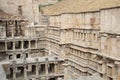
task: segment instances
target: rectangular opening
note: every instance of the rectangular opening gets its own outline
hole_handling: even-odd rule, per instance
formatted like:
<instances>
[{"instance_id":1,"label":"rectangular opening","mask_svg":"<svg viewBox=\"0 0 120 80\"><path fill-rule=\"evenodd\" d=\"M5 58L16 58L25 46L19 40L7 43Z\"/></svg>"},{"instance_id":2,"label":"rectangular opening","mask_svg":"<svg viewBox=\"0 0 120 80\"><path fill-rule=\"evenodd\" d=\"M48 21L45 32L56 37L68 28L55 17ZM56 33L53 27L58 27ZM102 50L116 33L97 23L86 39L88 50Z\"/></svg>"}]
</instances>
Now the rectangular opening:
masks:
<instances>
[{"instance_id":1,"label":"rectangular opening","mask_svg":"<svg viewBox=\"0 0 120 80\"><path fill-rule=\"evenodd\" d=\"M0 42L0 50L5 50L5 43L4 42Z\"/></svg>"},{"instance_id":2,"label":"rectangular opening","mask_svg":"<svg viewBox=\"0 0 120 80\"><path fill-rule=\"evenodd\" d=\"M12 50L13 48L13 42L8 42L7 44L7 48L8 50Z\"/></svg>"},{"instance_id":3,"label":"rectangular opening","mask_svg":"<svg viewBox=\"0 0 120 80\"><path fill-rule=\"evenodd\" d=\"M21 56L21 54L17 54L16 58L19 59Z\"/></svg>"},{"instance_id":4,"label":"rectangular opening","mask_svg":"<svg viewBox=\"0 0 120 80\"><path fill-rule=\"evenodd\" d=\"M12 37L12 30L9 26L9 28L7 28L6 36L8 37Z\"/></svg>"},{"instance_id":5,"label":"rectangular opening","mask_svg":"<svg viewBox=\"0 0 120 80\"><path fill-rule=\"evenodd\" d=\"M24 41L24 49L28 48L28 41Z\"/></svg>"},{"instance_id":6,"label":"rectangular opening","mask_svg":"<svg viewBox=\"0 0 120 80\"><path fill-rule=\"evenodd\" d=\"M32 41L31 42L31 48L35 48L35 40L34 40Z\"/></svg>"},{"instance_id":7,"label":"rectangular opening","mask_svg":"<svg viewBox=\"0 0 120 80\"><path fill-rule=\"evenodd\" d=\"M49 73L54 73L55 69L55 65L52 63L53 64L49 64Z\"/></svg>"},{"instance_id":8,"label":"rectangular opening","mask_svg":"<svg viewBox=\"0 0 120 80\"><path fill-rule=\"evenodd\" d=\"M45 74L45 64L42 64L40 68L40 74Z\"/></svg>"},{"instance_id":9,"label":"rectangular opening","mask_svg":"<svg viewBox=\"0 0 120 80\"><path fill-rule=\"evenodd\" d=\"M26 53L26 58L28 58L28 53Z\"/></svg>"},{"instance_id":10,"label":"rectangular opening","mask_svg":"<svg viewBox=\"0 0 120 80\"><path fill-rule=\"evenodd\" d=\"M15 41L15 49L20 49L21 47L21 41L17 41L16 43Z\"/></svg>"}]
</instances>

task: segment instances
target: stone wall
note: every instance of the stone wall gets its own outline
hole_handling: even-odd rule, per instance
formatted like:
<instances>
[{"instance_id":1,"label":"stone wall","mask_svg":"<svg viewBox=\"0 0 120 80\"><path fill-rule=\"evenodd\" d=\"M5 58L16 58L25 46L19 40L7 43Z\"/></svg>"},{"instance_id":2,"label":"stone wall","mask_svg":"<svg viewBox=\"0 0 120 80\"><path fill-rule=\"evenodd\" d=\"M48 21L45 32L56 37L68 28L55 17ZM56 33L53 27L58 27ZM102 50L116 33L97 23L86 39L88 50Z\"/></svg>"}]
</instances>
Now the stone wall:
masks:
<instances>
[{"instance_id":1,"label":"stone wall","mask_svg":"<svg viewBox=\"0 0 120 80\"><path fill-rule=\"evenodd\" d=\"M74 14L64 14L57 16L50 16L49 20L50 22L50 26L54 26L58 27L58 26L62 28L79 28L83 29L81 28L86 29L99 29L99 26L98 26L100 23L100 13L99 12L95 12L93 13L88 13Z\"/></svg>"},{"instance_id":2,"label":"stone wall","mask_svg":"<svg viewBox=\"0 0 120 80\"><path fill-rule=\"evenodd\" d=\"M119 30L120 26L119 23L120 15L119 17L120 9L120 8L113 8L115 9L110 9L102 10L101 13L101 31L100 29L101 35L101 52L104 56L105 55L113 57L118 58L120 57L119 52L119 40L120 34L119 36L120 32L120 28Z\"/></svg>"},{"instance_id":3,"label":"stone wall","mask_svg":"<svg viewBox=\"0 0 120 80\"><path fill-rule=\"evenodd\" d=\"M0 0L0 9L7 13L9 13L19 15L20 13L19 9L20 11L21 9L22 14L25 18L29 20L29 22L32 22L39 23L40 20L39 19L40 15L39 10L39 5L44 5L53 4L57 2L59 0Z\"/></svg>"},{"instance_id":4,"label":"stone wall","mask_svg":"<svg viewBox=\"0 0 120 80\"><path fill-rule=\"evenodd\" d=\"M120 68L119 65L119 56L120 58L119 51L119 27L119 14L120 8L115 8L111 9L105 9L100 11L85 13L75 13L77 14L68 13L59 15L49 16L49 29L48 34L51 35L50 43L48 44L56 43L57 38L59 38L59 44L61 52L60 52L59 56L65 56L66 62L69 64L68 71L71 75L77 74L83 76L85 76L97 74L101 77L106 80L119 80L119 77L120 73L118 72ZM59 28L60 36L57 36L56 38L57 33L54 31L57 30L53 27ZM54 52L59 49L55 49L55 47L51 46L51 48Z\"/></svg>"}]
</instances>

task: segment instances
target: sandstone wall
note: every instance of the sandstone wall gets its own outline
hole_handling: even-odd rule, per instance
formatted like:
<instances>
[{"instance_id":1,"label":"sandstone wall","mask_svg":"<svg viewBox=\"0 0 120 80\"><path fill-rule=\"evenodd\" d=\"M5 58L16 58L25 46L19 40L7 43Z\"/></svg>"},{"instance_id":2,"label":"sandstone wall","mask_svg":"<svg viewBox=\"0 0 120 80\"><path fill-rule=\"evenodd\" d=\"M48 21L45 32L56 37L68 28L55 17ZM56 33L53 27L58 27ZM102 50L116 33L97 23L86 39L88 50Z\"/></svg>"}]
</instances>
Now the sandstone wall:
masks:
<instances>
[{"instance_id":1,"label":"sandstone wall","mask_svg":"<svg viewBox=\"0 0 120 80\"><path fill-rule=\"evenodd\" d=\"M120 32L120 23L119 25L120 18L120 14L119 16L120 12L120 8L113 8L115 9L110 9L102 10L101 13L101 30L102 32L113 33L119 34Z\"/></svg>"},{"instance_id":2,"label":"sandstone wall","mask_svg":"<svg viewBox=\"0 0 120 80\"><path fill-rule=\"evenodd\" d=\"M0 0L0 9L4 11L5 12L9 13L18 14L18 8L19 0Z\"/></svg>"},{"instance_id":3,"label":"sandstone wall","mask_svg":"<svg viewBox=\"0 0 120 80\"><path fill-rule=\"evenodd\" d=\"M95 13L87 13L73 14L64 14L56 16L50 16L50 26L58 26L64 29L65 28L74 28L89 29L99 29L100 19L100 15L99 14L101 13L97 12L93 12Z\"/></svg>"},{"instance_id":4,"label":"sandstone wall","mask_svg":"<svg viewBox=\"0 0 120 80\"><path fill-rule=\"evenodd\" d=\"M106 9L96 12L82 13L74 14L68 13L55 16L50 16L49 21L50 19L50 29L52 30L51 33L52 36L50 40L49 44L54 45L51 43L57 43L55 42L56 38L56 33L53 31L56 30L52 28L57 27L61 28L60 29L60 36L57 36L60 38L59 42L60 48L61 52L60 55L65 56L66 60L67 63L68 61L70 73L72 72L77 74L85 76L86 75L91 75L98 74L103 78L106 80L119 80L118 76L119 78L120 73L118 72L120 68L115 66L119 66L119 60L117 63L117 59L118 61L120 56L119 52L120 46L119 47L120 41L120 36L119 32L120 32L119 26L119 22L120 16L119 18L120 8L116 8L112 9ZM53 51L58 50L51 46L51 48ZM60 23L59 25L57 24Z\"/></svg>"},{"instance_id":5,"label":"sandstone wall","mask_svg":"<svg viewBox=\"0 0 120 80\"><path fill-rule=\"evenodd\" d=\"M39 23L40 20L39 19L40 15L39 10L39 5L43 5L52 4L56 3L58 0L0 0L0 9L7 13L16 14L18 15L19 14L19 10L18 9L20 5L22 10L22 15L30 21L28 22L32 22Z\"/></svg>"}]
</instances>

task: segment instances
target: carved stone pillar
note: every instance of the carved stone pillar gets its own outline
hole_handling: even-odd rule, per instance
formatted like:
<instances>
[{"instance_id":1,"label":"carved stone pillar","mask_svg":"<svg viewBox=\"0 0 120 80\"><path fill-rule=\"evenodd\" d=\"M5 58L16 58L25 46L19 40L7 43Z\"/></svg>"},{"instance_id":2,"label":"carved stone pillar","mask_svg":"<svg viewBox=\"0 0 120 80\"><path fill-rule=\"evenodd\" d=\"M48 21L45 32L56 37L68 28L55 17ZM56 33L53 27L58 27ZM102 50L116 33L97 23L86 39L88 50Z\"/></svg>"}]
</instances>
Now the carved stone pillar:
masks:
<instances>
[{"instance_id":1,"label":"carved stone pillar","mask_svg":"<svg viewBox=\"0 0 120 80\"><path fill-rule=\"evenodd\" d=\"M28 46L29 44L29 49L31 49L31 41L29 39L29 43Z\"/></svg>"},{"instance_id":2,"label":"carved stone pillar","mask_svg":"<svg viewBox=\"0 0 120 80\"><path fill-rule=\"evenodd\" d=\"M37 42L39 41L35 40L35 47L37 50Z\"/></svg>"},{"instance_id":3,"label":"carved stone pillar","mask_svg":"<svg viewBox=\"0 0 120 80\"><path fill-rule=\"evenodd\" d=\"M49 62L48 64L48 58L46 58L45 66L46 74L46 80L48 80L48 66Z\"/></svg>"},{"instance_id":4,"label":"carved stone pillar","mask_svg":"<svg viewBox=\"0 0 120 80\"><path fill-rule=\"evenodd\" d=\"M87 33L87 37L88 45L91 45L91 31L88 31Z\"/></svg>"},{"instance_id":5,"label":"carved stone pillar","mask_svg":"<svg viewBox=\"0 0 120 80\"><path fill-rule=\"evenodd\" d=\"M105 58L103 58L103 68L102 66L103 70L103 74L104 72L103 78L106 80L107 80L107 75L106 77L107 73L107 59Z\"/></svg>"},{"instance_id":6,"label":"carved stone pillar","mask_svg":"<svg viewBox=\"0 0 120 80\"><path fill-rule=\"evenodd\" d=\"M79 34L77 30L76 34L76 38L78 41L79 37Z\"/></svg>"},{"instance_id":7,"label":"carved stone pillar","mask_svg":"<svg viewBox=\"0 0 120 80\"><path fill-rule=\"evenodd\" d=\"M14 66L13 73L13 80L16 80L16 68Z\"/></svg>"},{"instance_id":8,"label":"carved stone pillar","mask_svg":"<svg viewBox=\"0 0 120 80\"><path fill-rule=\"evenodd\" d=\"M14 37L14 29L13 31L14 28L12 26L12 37Z\"/></svg>"},{"instance_id":9,"label":"carved stone pillar","mask_svg":"<svg viewBox=\"0 0 120 80\"><path fill-rule=\"evenodd\" d=\"M81 32L80 30L80 36L79 34L80 41L82 37L81 36Z\"/></svg>"},{"instance_id":10,"label":"carved stone pillar","mask_svg":"<svg viewBox=\"0 0 120 80\"><path fill-rule=\"evenodd\" d=\"M68 67L69 65L65 63L65 64L62 65L65 67L64 70L64 80L68 80L69 79L68 72Z\"/></svg>"},{"instance_id":11,"label":"carved stone pillar","mask_svg":"<svg viewBox=\"0 0 120 80\"><path fill-rule=\"evenodd\" d=\"M73 31L73 38L75 41L75 31Z\"/></svg>"},{"instance_id":12,"label":"carved stone pillar","mask_svg":"<svg viewBox=\"0 0 120 80\"><path fill-rule=\"evenodd\" d=\"M58 63L57 62L53 63L55 64L55 74L57 74L57 67Z\"/></svg>"},{"instance_id":13,"label":"carved stone pillar","mask_svg":"<svg viewBox=\"0 0 120 80\"><path fill-rule=\"evenodd\" d=\"M116 74L117 78L116 80L120 80L120 62L115 61L117 62L115 62L116 67L116 71L117 75Z\"/></svg>"},{"instance_id":14,"label":"carved stone pillar","mask_svg":"<svg viewBox=\"0 0 120 80\"><path fill-rule=\"evenodd\" d=\"M8 36L7 33L8 25L8 21L6 21L5 24L5 28L6 32L5 30L6 36L5 34L6 38Z\"/></svg>"},{"instance_id":15,"label":"carved stone pillar","mask_svg":"<svg viewBox=\"0 0 120 80\"><path fill-rule=\"evenodd\" d=\"M13 50L15 50L15 41L13 41L13 45L11 46L13 46Z\"/></svg>"},{"instance_id":16,"label":"carved stone pillar","mask_svg":"<svg viewBox=\"0 0 120 80\"><path fill-rule=\"evenodd\" d=\"M5 40L5 50L7 50L7 42Z\"/></svg>"},{"instance_id":17,"label":"carved stone pillar","mask_svg":"<svg viewBox=\"0 0 120 80\"><path fill-rule=\"evenodd\" d=\"M26 67L27 69L26 61L24 61L24 80L27 80L27 70Z\"/></svg>"},{"instance_id":18,"label":"carved stone pillar","mask_svg":"<svg viewBox=\"0 0 120 80\"><path fill-rule=\"evenodd\" d=\"M16 61L13 61L13 80L17 80L16 77Z\"/></svg>"},{"instance_id":19,"label":"carved stone pillar","mask_svg":"<svg viewBox=\"0 0 120 80\"><path fill-rule=\"evenodd\" d=\"M17 53L13 52L13 60L17 59L16 58L16 54Z\"/></svg>"},{"instance_id":20,"label":"carved stone pillar","mask_svg":"<svg viewBox=\"0 0 120 80\"><path fill-rule=\"evenodd\" d=\"M36 60L36 77L37 75L36 80L39 80L39 62L37 58Z\"/></svg>"},{"instance_id":21,"label":"carved stone pillar","mask_svg":"<svg viewBox=\"0 0 120 80\"><path fill-rule=\"evenodd\" d=\"M83 31L82 35L82 39L84 42L85 38L85 33Z\"/></svg>"},{"instance_id":22,"label":"carved stone pillar","mask_svg":"<svg viewBox=\"0 0 120 80\"><path fill-rule=\"evenodd\" d=\"M21 48L23 51L24 47L24 41L21 41Z\"/></svg>"},{"instance_id":23,"label":"carved stone pillar","mask_svg":"<svg viewBox=\"0 0 120 80\"><path fill-rule=\"evenodd\" d=\"M88 41L88 35L87 37L88 33L86 31L85 34L85 41Z\"/></svg>"}]
</instances>

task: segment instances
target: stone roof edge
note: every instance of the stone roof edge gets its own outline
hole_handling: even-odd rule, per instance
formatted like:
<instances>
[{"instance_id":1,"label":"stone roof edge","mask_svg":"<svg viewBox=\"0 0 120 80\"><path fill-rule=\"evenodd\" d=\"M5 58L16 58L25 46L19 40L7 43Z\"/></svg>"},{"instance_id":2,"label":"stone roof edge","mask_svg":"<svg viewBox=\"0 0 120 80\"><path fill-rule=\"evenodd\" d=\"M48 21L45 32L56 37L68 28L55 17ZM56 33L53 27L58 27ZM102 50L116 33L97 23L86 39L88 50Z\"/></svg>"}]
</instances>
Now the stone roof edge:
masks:
<instances>
[{"instance_id":1,"label":"stone roof edge","mask_svg":"<svg viewBox=\"0 0 120 80\"><path fill-rule=\"evenodd\" d=\"M69 13L62 13L58 14L48 15L49 16L59 16L65 14L78 14L87 13L91 13L100 12L100 10L95 10L97 11L91 11L85 12L81 12L71 13L73 12Z\"/></svg>"},{"instance_id":2,"label":"stone roof edge","mask_svg":"<svg viewBox=\"0 0 120 80\"><path fill-rule=\"evenodd\" d=\"M115 5L117 6L110 6L104 7L106 6L102 7L101 7L98 9L85 11L81 12L83 11L79 12L81 11L75 12L70 12L72 13L68 12L62 13L63 12L53 13L55 14L47 13L46 13L43 15L54 16L65 14L74 14L87 13L96 12L100 12L102 10L109 9L120 8L120 5ZM46 10L46 7L41 8L44 10L45 8ZM50 6L48 7L47 8L52 7ZM53 4L52 6L54 6ZM43 11L43 13L44 13L44 12Z\"/></svg>"}]
</instances>

